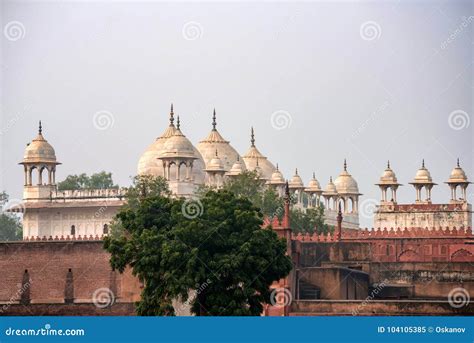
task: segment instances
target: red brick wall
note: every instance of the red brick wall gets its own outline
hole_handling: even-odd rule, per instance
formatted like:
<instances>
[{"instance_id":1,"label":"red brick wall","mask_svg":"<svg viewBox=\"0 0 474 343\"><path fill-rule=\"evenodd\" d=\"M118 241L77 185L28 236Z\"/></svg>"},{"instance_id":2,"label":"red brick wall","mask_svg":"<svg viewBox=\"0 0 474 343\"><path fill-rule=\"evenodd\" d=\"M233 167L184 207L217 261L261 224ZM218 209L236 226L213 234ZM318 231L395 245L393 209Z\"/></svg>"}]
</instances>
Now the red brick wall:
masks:
<instances>
[{"instance_id":1,"label":"red brick wall","mask_svg":"<svg viewBox=\"0 0 474 343\"><path fill-rule=\"evenodd\" d=\"M28 271L30 282L28 289L30 293L31 303L64 303L66 284L66 279L69 269L73 272L74 302L78 303L83 302L91 303L94 291L100 288L107 288L113 291L117 302L130 302L137 301L141 290L138 280L132 276L128 269L123 275L112 271L109 262L110 255L104 250L102 241L40 241L36 242L16 242L0 243L0 305L19 300L21 293L22 282L26 270Z\"/></svg>"}]
</instances>

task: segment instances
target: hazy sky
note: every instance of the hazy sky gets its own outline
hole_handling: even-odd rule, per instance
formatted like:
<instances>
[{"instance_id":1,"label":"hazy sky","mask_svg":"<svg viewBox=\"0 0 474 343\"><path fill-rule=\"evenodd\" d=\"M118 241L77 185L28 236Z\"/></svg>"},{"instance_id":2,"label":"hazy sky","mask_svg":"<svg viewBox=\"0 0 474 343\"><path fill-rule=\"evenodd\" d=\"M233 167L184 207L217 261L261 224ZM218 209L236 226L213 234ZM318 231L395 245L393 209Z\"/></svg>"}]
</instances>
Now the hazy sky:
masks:
<instances>
[{"instance_id":1,"label":"hazy sky","mask_svg":"<svg viewBox=\"0 0 474 343\"><path fill-rule=\"evenodd\" d=\"M458 156L469 177L473 180L473 41L474 13L471 1L315 2L147 2L125 1L51 2L1 1L1 150L0 186L14 198L21 198L24 172L19 164L26 144L36 136L39 118L43 121L45 138L54 146L59 162L57 181L72 173L111 171L117 184L128 185L136 170L138 160L144 149L166 128L170 103L174 103L176 113L181 116L182 130L195 144L207 135L211 127L212 108L217 108L219 130L242 155L248 150L250 125L255 126L257 146L271 161L280 165L285 177L290 178L297 166L306 184L314 170L322 186L341 172L344 157L348 162L348 169L358 182L364 206L381 197L375 184L389 159L403 187L399 190L399 203L415 201L415 192L409 183L424 159L437 185L432 194L433 202L448 202L449 188L444 184ZM371 226L371 217L363 213L360 220L363 226ZM108 122L93 121L97 112L112 119Z\"/></svg>"}]
</instances>

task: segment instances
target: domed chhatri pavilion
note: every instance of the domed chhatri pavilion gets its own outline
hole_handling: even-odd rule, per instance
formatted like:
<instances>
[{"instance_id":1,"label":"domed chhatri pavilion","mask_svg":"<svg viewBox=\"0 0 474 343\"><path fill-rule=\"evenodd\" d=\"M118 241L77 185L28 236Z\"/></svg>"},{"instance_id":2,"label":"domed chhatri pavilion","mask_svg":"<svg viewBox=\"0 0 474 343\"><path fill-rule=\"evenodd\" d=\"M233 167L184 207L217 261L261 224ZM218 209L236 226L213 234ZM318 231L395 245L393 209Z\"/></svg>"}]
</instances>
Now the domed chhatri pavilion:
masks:
<instances>
[{"instance_id":1,"label":"domed chhatri pavilion","mask_svg":"<svg viewBox=\"0 0 474 343\"><path fill-rule=\"evenodd\" d=\"M218 132L216 110L212 115L212 128L208 135L195 146L186 136L182 130L179 116L175 116L173 105L171 105L168 128L147 147L138 162L137 174L160 176L166 179L174 196L192 197L201 185L219 188L229 179L252 170L281 196L285 196L286 179L281 171L257 148L254 128L251 128L249 149L243 156ZM43 136L43 129L40 121L38 135L26 147L23 160L19 163L24 167L24 202L10 210L23 213L24 237L63 236L74 235L99 236L107 233L109 224L117 210L123 203L123 192L118 189L67 191L58 191L56 184L56 169L59 164L54 149ZM431 191L436 185L423 161L412 182L416 192L415 202L411 204L397 204L397 190L402 186L388 163L377 185L382 193L381 200L374 213L374 224L378 227L466 227L472 225L471 206L467 201L467 188L470 183L459 163L452 171L447 183L451 190L451 198L448 204L431 204ZM361 195L357 181L349 172L347 163L344 159L343 170L334 180L330 177L327 186L322 188L314 173L306 186L297 169L288 182L289 191L294 200L294 206L303 211L313 207L324 207L326 224L336 226L339 208L342 214L344 229L359 229L359 199ZM456 197L458 191L462 197Z\"/></svg>"}]
</instances>

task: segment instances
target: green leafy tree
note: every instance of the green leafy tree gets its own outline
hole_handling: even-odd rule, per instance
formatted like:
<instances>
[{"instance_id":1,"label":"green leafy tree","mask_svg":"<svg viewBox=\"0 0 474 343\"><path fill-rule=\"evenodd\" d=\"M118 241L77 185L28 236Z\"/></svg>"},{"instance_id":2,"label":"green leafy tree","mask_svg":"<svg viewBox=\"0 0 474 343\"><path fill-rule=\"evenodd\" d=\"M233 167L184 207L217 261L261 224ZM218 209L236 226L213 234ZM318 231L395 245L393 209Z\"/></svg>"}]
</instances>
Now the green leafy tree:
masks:
<instances>
[{"instance_id":1,"label":"green leafy tree","mask_svg":"<svg viewBox=\"0 0 474 343\"><path fill-rule=\"evenodd\" d=\"M4 212L2 210L0 213L0 241L14 241L22 239L22 226L19 219L16 215ZM0 194L0 209L3 209L4 206L8 201L9 197L7 193L3 191Z\"/></svg>"},{"instance_id":2,"label":"green leafy tree","mask_svg":"<svg viewBox=\"0 0 474 343\"><path fill-rule=\"evenodd\" d=\"M333 233L334 228L327 225L324 221L324 207L321 206L316 208L308 208L304 211L298 208L292 208L290 214L292 231L296 233L307 233L312 234L315 232L318 234L326 234L329 232Z\"/></svg>"},{"instance_id":3,"label":"green leafy tree","mask_svg":"<svg viewBox=\"0 0 474 343\"><path fill-rule=\"evenodd\" d=\"M254 171L246 171L241 174L230 179L225 183L223 188L241 197L248 198L256 207L260 208L263 214L268 217L274 217L275 215L279 217L283 214L283 205L284 200L271 188L265 186L265 181L258 178L258 174Z\"/></svg>"},{"instance_id":4,"label":"green leafy tree","mask_svg":"<svg viewBox=\"0 0 474 343\"><path fill-rule=\"evenodd\" d=\"M67 190L95 189L119 188L113 183L112 174L104 171L97 173L95 173L90 176L84 173L77 175L68 175L65 180L58 183L58 188L60 191Z\"/></svg>"},{"instance_id":5,"label":"green leafy tree","mask_svg":"<svg viewBox=\"0 0 474 343\"><path fill-rule=\"evenodd\" d=\"M218 191L210 190L198 200L175 199L166 195L166 191L142 195L140 189L154 180L143 180L145 185L135 184L129 192L133 203L123 207L116 217L123 229L121 233L106 238L105 247L111 254L111 266L122 272L126 266L131 266L133 272L144 284L141 300L137 305L137 314L142 315L173 315L172 299L179 299L190 304L192 312L198 315L260 315L263 309L262 304L270 302L269 288L272 282L286 276L292 268L291 260L286 254L286 243L270 229L262 229L262 214L248 199L225 190ZM195 296L188 296L194 291Z\"/></svg>"}]
</instances>

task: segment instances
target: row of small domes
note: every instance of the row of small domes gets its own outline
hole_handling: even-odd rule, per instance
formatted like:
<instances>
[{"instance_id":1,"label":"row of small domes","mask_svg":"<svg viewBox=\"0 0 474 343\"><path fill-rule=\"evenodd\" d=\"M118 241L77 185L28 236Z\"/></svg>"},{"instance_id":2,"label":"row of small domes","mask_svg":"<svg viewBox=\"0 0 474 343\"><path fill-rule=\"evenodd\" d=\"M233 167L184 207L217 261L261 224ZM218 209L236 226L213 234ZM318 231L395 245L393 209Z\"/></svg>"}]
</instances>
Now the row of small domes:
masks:
<instances>
[{"instance_id":1,"label":"row of small domes","mask_svg":"<svg viewBox=\"0 0 474 343\"><path fill-rule=\"evenodd\" d=\"M422 165L417 171L414 179L410 184L417 185L436 185L433 180L429 171L425 166L424 159ZM390 166L390 162L388 162L387 167L380 178L378 185L395 186L402 185L398 183L396 175ZM458 158L457 164L452 170L449 179L446 183L468 183L468 179L464 171L460 166L459 160Z\"/></svg>"}]
</instances>

